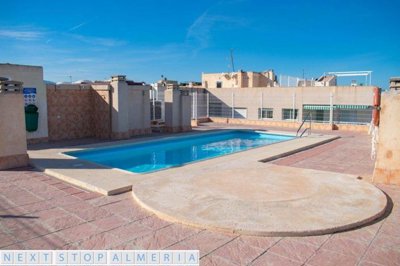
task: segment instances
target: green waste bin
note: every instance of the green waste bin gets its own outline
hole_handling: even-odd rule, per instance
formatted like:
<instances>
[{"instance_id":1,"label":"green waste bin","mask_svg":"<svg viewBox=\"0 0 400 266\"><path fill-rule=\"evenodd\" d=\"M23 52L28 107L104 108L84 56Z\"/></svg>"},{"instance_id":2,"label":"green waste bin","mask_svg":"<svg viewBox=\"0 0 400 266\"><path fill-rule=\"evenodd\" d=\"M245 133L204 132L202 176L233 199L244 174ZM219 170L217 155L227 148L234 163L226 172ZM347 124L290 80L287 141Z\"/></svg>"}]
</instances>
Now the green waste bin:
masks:
<instances>
[{"instance_id":1,"label":"green waste bin","mask_svg":"<svg viewBox=\"0 0 400 266\"><path fill-rule=\"evenodd\" d=\"M25 107L25 119L26 129L28 132L32 132L37 130L38 128L38 117L39 119L38 107L32 104L30 104Z\"/></svg>"}]
</instances>

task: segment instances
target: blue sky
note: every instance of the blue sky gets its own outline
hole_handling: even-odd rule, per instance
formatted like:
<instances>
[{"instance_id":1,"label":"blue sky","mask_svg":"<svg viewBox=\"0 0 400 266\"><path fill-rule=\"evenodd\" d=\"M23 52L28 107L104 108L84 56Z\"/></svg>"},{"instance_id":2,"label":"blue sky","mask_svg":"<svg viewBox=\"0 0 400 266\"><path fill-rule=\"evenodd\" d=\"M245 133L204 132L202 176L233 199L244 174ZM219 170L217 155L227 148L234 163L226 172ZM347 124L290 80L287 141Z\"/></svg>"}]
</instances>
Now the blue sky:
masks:
<instances>
[{"instance_id":1,"label":"blue sky","mask_svg":"<svg viewBox=\"0 0 400 266\"><path fill-rule=\"evenodd\" d=\"M69 81L69 75L73 80L86 79L105 79L114 74L125 74L131 79L138 81L155 82L162 75L178 81L201 80L201 72L230 72L229 52L233 48L236 68L255 72L273 68L275 73L301 77L304 69L306 78L317 77L328 71L373 70L372 84L387 88L389 76L400 76L400 1L286 1L282 0L258 1L243 0L233 1L98 1L9 1L0 0L1 10L8 10L0 18L0 62L40 65L44 66L45 79L56 81Z\"/></svg>"}]
</instances>

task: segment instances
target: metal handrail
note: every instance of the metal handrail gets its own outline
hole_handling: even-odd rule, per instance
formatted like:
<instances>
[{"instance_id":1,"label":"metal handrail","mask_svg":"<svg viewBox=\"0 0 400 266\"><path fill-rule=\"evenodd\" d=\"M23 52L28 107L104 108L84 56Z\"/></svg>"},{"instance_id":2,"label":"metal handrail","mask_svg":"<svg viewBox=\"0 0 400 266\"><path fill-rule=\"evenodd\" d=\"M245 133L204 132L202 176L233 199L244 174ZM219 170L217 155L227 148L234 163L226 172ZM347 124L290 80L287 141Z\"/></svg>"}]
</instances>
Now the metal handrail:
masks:
<instances>
[{"instance_id":1,"label":"metal handrail","mask_svg":"<svg viewBox=\"0 0 400 266\"><path fill-rule=\"evenodd\" d=\"M296 137L302 137L305 132L308 131L308 135L312 134L311 133L311 127L312 115L310 111L308 114L303 120L296 133ZM303 130L301 134L299 135L301 136L298 135L303 126L307 120L309 117L309 126Z\"/></svg>"}]
</instances>

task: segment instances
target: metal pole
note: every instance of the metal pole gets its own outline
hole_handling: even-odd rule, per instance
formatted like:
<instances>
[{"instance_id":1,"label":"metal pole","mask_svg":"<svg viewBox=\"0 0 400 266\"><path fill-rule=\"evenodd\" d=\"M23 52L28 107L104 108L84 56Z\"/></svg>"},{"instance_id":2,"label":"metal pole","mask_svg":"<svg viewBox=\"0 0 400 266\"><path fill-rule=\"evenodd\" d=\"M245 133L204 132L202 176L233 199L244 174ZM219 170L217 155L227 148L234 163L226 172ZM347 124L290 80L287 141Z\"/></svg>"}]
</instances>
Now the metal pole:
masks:
<instances>
[{"instance_id":1,"label":"metal pole","mask_svg":"<svg viewBox=\"0 0 400 266\"><path fill-rule=\"evenodd\" d=\"M233 55L233 49L231 49L230 52L231 58L232 72L235 72L234 62Z\"/></svg>"}]
</instances>

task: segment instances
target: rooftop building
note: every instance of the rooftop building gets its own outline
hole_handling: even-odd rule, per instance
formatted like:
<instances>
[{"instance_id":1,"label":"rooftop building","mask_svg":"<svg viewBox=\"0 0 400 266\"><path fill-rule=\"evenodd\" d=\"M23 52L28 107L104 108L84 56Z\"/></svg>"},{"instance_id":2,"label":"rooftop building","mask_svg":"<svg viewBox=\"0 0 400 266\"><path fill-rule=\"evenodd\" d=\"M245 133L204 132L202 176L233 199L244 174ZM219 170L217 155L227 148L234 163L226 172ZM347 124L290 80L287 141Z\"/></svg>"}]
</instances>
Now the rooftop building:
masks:
<instances>
[{"instance_id":1,"label":"rooftop building","mask_svg":"<svg viewBox=\"0 0 400 266\"><path fill-rule=\"evenodd\" d=\"M273 70L270 70L262 72L244 71L241 70L237 72L223 73L202 73L202 84L204 88L241 88L264 87L272 87L277 85L276 76Z\"/></svg>"},{"instance_id":2,"label":"rooftop building","mask_svg":"<svg viewBox=\"0 0 400 266\"><path fill-rule=\"evenodd\" d=\"M390 84L389 86L391 90L400 90L400 77L393 77L391 78L390 79Z\"/></svg>"}]
</instances>

